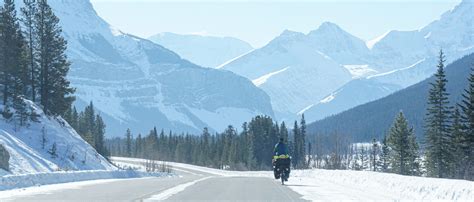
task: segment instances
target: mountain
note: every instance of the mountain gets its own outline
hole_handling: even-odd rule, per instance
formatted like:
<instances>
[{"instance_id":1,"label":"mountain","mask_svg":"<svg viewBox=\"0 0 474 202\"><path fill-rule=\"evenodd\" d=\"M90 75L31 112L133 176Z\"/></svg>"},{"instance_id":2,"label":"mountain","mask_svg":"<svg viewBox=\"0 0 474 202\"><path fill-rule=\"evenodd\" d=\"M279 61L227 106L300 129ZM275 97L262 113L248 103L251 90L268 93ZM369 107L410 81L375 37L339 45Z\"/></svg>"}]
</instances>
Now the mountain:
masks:
<instances>
[{"instance_id":1,"label":"mountain","mask_svg":"<svg viewBox=\"0 0 474 202\"><path fill-rule=\"evenodd\" d=\"M399 111L403 111L410 124L414 126L416 135L418 136L419 140L423 140L423 128L428 92L430 88L430 82L435 81L433 76L416 84L378 100L364 104L336 115L315 122L308 125L308 130L310 134L329 134L335 132L351 136L354 141L369 141L374 137L379 138L386 134L395 117ZM470 54L452 63L446 67L446 73L448 82L447 89L450 94L450 101L452 105L459 102L464 89L468 86L468 82L467 78L474 63L474 54Z\"/></svg>"},{"instance_id":2,"label":"mountain","mask_svg":"<svg viewBox=\"0 0 474 202\"><path fill-rule=\"evenodd\" d=\"M122 136L128 127L135 133L146 133L154 126L177 132L187 132L196 133L201 132L203 127L208 127L212 130L220 131L230 124L238 126L255 115L262 114L273 115L269 97L261 90L257 88L247 79L227 71L204 68L182 59L179 55L148 40L124 33L110 25L98 16L89 0L50 0L49 3L59 18L68 44L67 54L72 63L69 78L73 86L77 88L76 95L78 99L76 105L81 108L91 100L104 118L107 125L107 136Z\"/></svg>"},{"instance_id":3,"label":"mountain","mask_svg":"<svg viewBox=\"0 0 474 202\"><path fill-rule=\"evenodd\" d=\"M325 95L335 90L340 86L351 80L352 76L350 72L336 61L329 56L316 49L312 46L310 37L301 33L285 30L282 34L274 39L265 46L259 49L253 51L225 65L222 69L229 70L240 75L244 76L253 81L254 84L264 90L271 98L273 108L278 118L282 120L286 119L289 120L296 118L296 113L305 107L311 104L313 100L319 100ZM324 28L327 25L322 25L320 30L331 32L333 30ZM311 35L315 37L316 33Z\"/></svg>"},{"instance_id":4,"label":"mountain","mask_svg":"<svg viewBox=\"0 0 474 202\"><path fill-rule=\"evenodd\" d=\"M324 53L335 60L341 64L364 64L364 60L360 60L369 54L369 50L364 41L352 35L341 28L337 25L333 23L329 22L323 22L316 30L312 31L307 34L308 40L312 47Z\"/></svg>"},{"instance_id":5,"label":"mountain","mask_svg":"<svg viewBox=\"0 0 474 202\"><path fill-rule=\"evenodd\" d=\"M308 121L314 121L319 120L328 116L377 99L388 95L398 90L405 88L431 76L435 71L438 52L442 48L447 55L447 63L451 62L474 51L474 2L471 0L465 0L453 9L442 15L440 19L433 22L419 30L411 31L391 31L373 41L368 44L371 49L370 53L366 59L371 67L382 73L372 75L349 82L336 91L326 95L332 98L330 102L324 102L324 99L299 113L306 113Z\"/></svg>"},{"instance_id":6,"label":"mountain","mask_svg":"<svg viewBox=\"0 0 474 202\"><path fill-rule=\"evenodd\" d=\"M185 59L201 66L215 68L224 63L250 51L254 48L248 43L236 38L230 37L219 37L195 35L184 35L167 32L158 34L148 37L149 40L161 45L175 52Z\"/></svg>"},{"instance_id":7,"label":"mountain","mask_svg":"<svg viewBox=\"0 0 474 202\"><path fill-rule=\"evenodd\" d=\"M466 0L444 14L437 20L419 30L409 31L391 31L369 42L365 42L345 31L334 23L326 22L321 24L317 29L306 34L296 32L284 33L266 46L234 60L222 67L250 79L271 97L273 108L279 119L292 119L304 113L308 122L315 121L385 96L414 84L432 75L436 68L436 57L441 47L446 54L448 62L452 62L474 51L474 3L470 0ZM289 70L295 67L299 68L293 74ZM313 56L317 53L323 57ZM304 65L307 69L299 67Z\"/></svg>"},{"instance_id":8,"label":"mountain","mask_svg":"<svg viewBox=\"0 0 474 202\"><path fill-rule=\"evenodd\" d=\"M325 97L353 79L378 72L369 68L361 59L370 52L363 41L345 31L334 23L327 22L322 24L315 30L307 34L286 30L264 47L257 49L226 64L222 68L246 77L251 80L271 97L273 109L280 120L293 120L299 112L303 111Z\"/></svg>"},{"instance_id":9,"label":"mountain","mask_svg":"<svg viewBox=\"0 0 474 202\"><path fill-rule=\"evenodd\" d=\"M8 153L9 159L8 164L8 173L0 168L0 176L7 174L47 173L57 171L86 170L117 170L117 168L111 164L86 142L61 118L47 117L39 107L30 101L26 101L27 108L34 112L38 115L37 122L30 121L28 126L18 127L14 120L7 120L0 116L0 147L3 147ZM56 147L56 157L51 152L54 144ZM0 105L0 111L3 111L3 105ZM45 141L43 145L43 137Z\"/></svg>"}]
</instances>

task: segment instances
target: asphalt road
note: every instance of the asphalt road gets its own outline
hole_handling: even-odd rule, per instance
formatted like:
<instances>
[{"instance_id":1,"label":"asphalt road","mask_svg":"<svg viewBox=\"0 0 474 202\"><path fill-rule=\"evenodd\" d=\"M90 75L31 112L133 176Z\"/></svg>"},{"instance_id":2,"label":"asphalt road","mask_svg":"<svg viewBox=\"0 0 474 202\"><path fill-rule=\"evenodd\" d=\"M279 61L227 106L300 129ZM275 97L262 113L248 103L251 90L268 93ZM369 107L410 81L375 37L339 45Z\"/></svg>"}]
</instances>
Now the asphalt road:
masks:
<instances>
[{"instance_id":1,"label":"asphalt road","mask_svg":"<svg viewBox=\"0 0 474 202\"><path fill-rule=\"evenodd\" d=\"M156 200L175 201L301 201L301 196L287 187L281 185L279 181L268 178L258 177L223 177L184 168L179 168L176 172L181 177L144 178L119 180L108 182L96 183L70 188L65 187L64 189L50 190L45 193L35 193L30 195L11 198L12 201L152 201ZM172 193L163 197L163 193Z\"/></svg>"}]
</instances>

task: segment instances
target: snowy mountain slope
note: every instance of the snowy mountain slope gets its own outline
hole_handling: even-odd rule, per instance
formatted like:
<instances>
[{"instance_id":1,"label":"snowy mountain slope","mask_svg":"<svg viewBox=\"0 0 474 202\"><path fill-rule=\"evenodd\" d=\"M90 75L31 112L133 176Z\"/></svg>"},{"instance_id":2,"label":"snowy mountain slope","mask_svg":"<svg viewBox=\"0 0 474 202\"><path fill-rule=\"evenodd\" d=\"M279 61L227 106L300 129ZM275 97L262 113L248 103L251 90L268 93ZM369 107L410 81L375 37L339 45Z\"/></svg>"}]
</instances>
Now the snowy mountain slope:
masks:
<instances>
[{"instance_id":1,"label":"snowy mountain slope","mask_svg":"<svg viewBox=\"0 0 474 202\"><path fill-rule=\"evenodd\" d=\"M369 102L388 95L394 91L402 89L402 87L397 85L379 83L379 82L372 79L360 78L362 79L356 79L349 82L339 89L322 99L316 104L312 104L306 108L297 113L298 115L305 114L305 118L310 122L318 120L325 118L330 115L338 113L359 105Z\"/></svg>"},{"instance_id":2,"label":"snowy mountain slope","mask_svg":"<svg viewBox=\"0 0 474 202\"><path fill-rule=\"evenodd\" d=\"M331 97L331 100L323 99L316 103L311 105L298 113L299 115L304 113L306 119L310 122L319 120L331 115L336 114L357 106L373 101L391 94L397 91L405 88L418 82L420 78L425 79L431 76L433 70L436 66L437 59L434 57L427 59L423 59L410 66L383 73L371 75L364 78L355 79L349 82L336 91L329 94L326 98Z\"/></svg>"},{"instance_id":3,"label":"snowy mountain slope","mask_svg":"<svg viewBox=\"0 0 474 202\"><path fill-rule=\"evenodd\" d=\"M45 172L50 172L62 170L116 170L115 166L111 165L107 160L100 155L75 132L63 119L59 118L46 117L42 110L30 101L27 101L28 107L35 111L39 115L38 122L30 122L28 127L16 127L15 122L6 120L0 116L0 143L6 148L10 155L9 165L9 174L21 174ZM49 153L55 143L56 147L56 157ZM46 140L44 149L42 145L43 132Z\"/></svg>"},{"instance_id":4,"label":"snowy mountain slope","mask_svg":"<svg viewBox=\"0 0 474 202\"><path fill-rule=\"evenodd\" d=\"M302 47L288 51L283 48L280 54L276 54L274 50L263 47L233 61L222 67L253 80L257 76L267 75L282 68L296 64L306 56L312 57L308 52L317 52L334 62L336 66L344 66L353 77L348 80L339 72L338 68L326 68L323 74L305 70L295 75L291 75L286 71L277 75L282 80L272 84L270 78L267 85L258 85L270 95L275 112L291 117L295 114L307 113L306 121L314 121L385 96L418 82L432 75L436 68L436 58L441 47L447 56L447 64L474 51L474 4L472 0L464 0L460 5L442 15L439 19L419 30L409 31L391 31L367 43L349 34L333 23L324 23L317 29L307 34L297 33L287 34L285 40L281 44L299 40ZM339 75L340 79L328 79L326 83L317 76L325 77L324 74ZM307 65L320 65L321 59L308 60ZM280 102L284 103L292 100L293 109L275 103ZM281 60L290 60L278 66L268 65ZM294 77L303 78L296 82L292 81ZM305 81L304 77L313 79ZM287 58L297 58L292 61ZM300 54L299 58L294 56ZM317 85L316 89L313 85ZM311 96L307 96L308 92Z\"/></svg>"},{"instance_id":5,"label":"snowy mountain slope","mask_svg":"<svg viewBox=\"0 0 474 202\"><path fill-rule=\"evenodd\" d=\"M366 45L364 41L352 35L341 28L337 25L333 23L329 22L325 22L316 29L312 31L307 34L309 41L314 48L324 53L330 57L335 60L340 64L365 64L363 58L370 52Z\"/></svg>"},{"instance_id":6,"label":"snowy mountain slope","mask_svg":"<svg viewBox=\"0 0 474 202\"><path fill-rule=\"evenodd\" d=\"M405 88L431 76L435 71L440 47L446 54L447 63L450 63L465 55L474 52L474 2L471 0L465 0L458 6L442 15L440 19L432 23L420 30L412 31L391 31L379 38L373 45L370 55L369 60L373 62L371 66L376 67L383 67L376 69L381 73L367 76L367 78L354 82L350 82L340 88L345 90L331 93L336 95L332 103L318 103L303 111L309 115L306 116L309 121L315 121L330 115L338 113L351 108L386 96L398 90ZM406 65L405 67L397 68L401 65ZM372 86L378 86L374 90Z\"/></svg>"},{"instance_id":7,"label":"snowy mountain slope","mask_svg":"<svg viewBox=\"0 0 474 202\"><path fill-rule=\"evenodd\" d=\"M69 46L67 52L72 64L69 76L73 86L77 88L78 106L92 101L103 116L107 125L107 136L121 136L128 127L134 132L146 133L153 126L175 131L200 132L204 126L210 126L214 130L224 129L228 124L239 125L253 116L259 114L273 115L269 97L261 90L252 85L249 80L226 71L203 68L183 59L177 54L165 48L150 41L124 33L114 28L98 16L94 10L89 0L52 0L48 1L60 19ZM217 123L209 120L220 120Z\"/></svg>"},{"instance_id":8,"label":"snowy mountain slope","mask_svg":"<svg viewBox=\"0 0 474 202\"><path fill-rule=\"evenodd\" d=\"M406 118L413 127L419 141L423 143L424 135L424 126L427 103L427 98L430 87L430 83L434 81L434 76L430 77L418 83L379 99L350 109L345 111L318 121L308 124L308 132L317 132L323 134L329 134L336 131L341 134L351 134L352 141L371 141L372 138L385 134L393 122L395 116L402 110ZM451 104L459 103L462 97L463 90L468 84L467 78L470 72L471 65L474 61L474 53L472 53L446 66L446 79L449 81L446 87L449 94L449 100Z\"/></svg>"},{"instance_id":9,"label":"snowy mountain slope","mask_svg":"<svg viewBox=\"0 0 474 202\"><path fill-rule=\"evenodd\" d=\"M252 46L246 42L232 37L219 37L195 35L184 35L166 32L149 37L148 39L169 49L175 52L184 58L200 66L215 68L224 63L236 57L253 50Z\"/></svg>"},{"instance_id":10,"label":"snowy mountain slope","mask_svg":"<svg viewBox=\"0 0 474 202\"><path fill-rule=\"evenodd\" d=\"M278 37L273 40L263 48L255 50L224 66L223 69L229 70L250 79L268 94L272 99L272 105L279 119L292 119L295 114L304 107L308 105L310 100L321 99L323 95L327 94L334 90L339 86L351 80L351 74L347 69L340 65L328 56L315 49L307 45L309 42L307 36L303 34L286 30Z\"/></svg>"}]
</instances>

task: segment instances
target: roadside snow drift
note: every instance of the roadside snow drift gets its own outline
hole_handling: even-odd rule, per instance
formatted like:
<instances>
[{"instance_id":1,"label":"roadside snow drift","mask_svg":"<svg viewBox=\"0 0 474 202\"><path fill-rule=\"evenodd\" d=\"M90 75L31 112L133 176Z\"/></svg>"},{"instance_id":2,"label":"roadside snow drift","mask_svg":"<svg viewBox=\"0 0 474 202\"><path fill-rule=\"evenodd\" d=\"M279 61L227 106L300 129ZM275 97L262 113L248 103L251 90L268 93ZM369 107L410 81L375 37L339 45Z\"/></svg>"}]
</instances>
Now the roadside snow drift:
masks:
<instances>
[{"instance_id":1,"label":"roadside snow drift","mask_svg":"<svg viewBox=\"0 0 474 202\"><path fill-rule=\"evenodd\" d=\"M43 173L26 174L16 175L7 175L0 178L0 191L14 189L37 186L63 183L72 182L86 181L90 180L109 179L139 178L142 177L155 177L172 176L172 174L155 172L155 173L142 172L133 170L117 170L113 171L107 170L87 170L85 171L66 171Z\"/></svg>"},{"instance_id":2,"label":"roadside snow drift","mask_svg":"<svg viewBox=\"0 0 474 202\"><path fill-rule=\"evenodd\" d=\"M410 176L405 176L394 174L365 171L333 170L324 170L315 169L311 170L302 170L292 171L288 186L293 190L304 196L303 199L312 200L320 200L324 201L329 200L394 200L445 200L468 201L474 201L474 182L463 180L442 179Z\"/></svg>"},{"instance_id":3,"label":"roadside snow drift","mask_svg":"<svg viewBox=\"0 0 474 202\"><path fill-rule=\"evenodd\" d=\"M344 201L348 200L365 201L369 200L373 201L390 200L441 200L474 201L474 182L463 180L442 179L410 176L405 176L394 174L365 171L337 170L330 170L311 169L307 170L292 170L289 181L285 183L285 186L302 195L304 200L319 201ZM264 177L273 179L273 173L269 171L232 171L209 168L180 163L167 162L175 170L184 169L207 173L221 177ZM146 160L131 158L113 157L112 160L117 163L125 163L138 165L143 164Z\"/></svg>"}]
</instances>

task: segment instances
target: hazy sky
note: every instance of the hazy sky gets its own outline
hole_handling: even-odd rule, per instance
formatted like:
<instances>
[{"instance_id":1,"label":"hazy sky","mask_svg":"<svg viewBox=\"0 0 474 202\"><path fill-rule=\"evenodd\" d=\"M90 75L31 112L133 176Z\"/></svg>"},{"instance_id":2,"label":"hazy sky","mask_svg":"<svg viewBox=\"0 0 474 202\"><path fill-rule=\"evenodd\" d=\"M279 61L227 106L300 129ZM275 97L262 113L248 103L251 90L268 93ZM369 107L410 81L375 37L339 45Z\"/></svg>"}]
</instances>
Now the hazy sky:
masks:
<instances>
[{"instance_id":1,"label":"hazy sky","mask_svg":"<svg viewBox=\"0 0 474 202\"><path fill-rule=\"evenodd\" d=\"M252 1L248 0L91 0L99 15L111 24L125 32L146 38L152 35L162 32L172 32L184 34L196 34L218 36L233 36L249 42L255 47L263 46L286 29L306 33L317 28L323 21L330 21L337 24L347 31L364 40L370 40L390 30L413 30L421 28L437 18L443 13L451 9L462 0L310 0L256 0Z\"/></svg>"}]
</instances>

